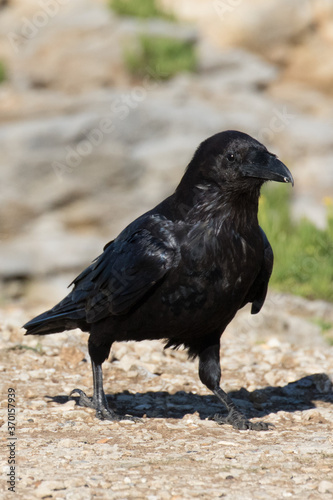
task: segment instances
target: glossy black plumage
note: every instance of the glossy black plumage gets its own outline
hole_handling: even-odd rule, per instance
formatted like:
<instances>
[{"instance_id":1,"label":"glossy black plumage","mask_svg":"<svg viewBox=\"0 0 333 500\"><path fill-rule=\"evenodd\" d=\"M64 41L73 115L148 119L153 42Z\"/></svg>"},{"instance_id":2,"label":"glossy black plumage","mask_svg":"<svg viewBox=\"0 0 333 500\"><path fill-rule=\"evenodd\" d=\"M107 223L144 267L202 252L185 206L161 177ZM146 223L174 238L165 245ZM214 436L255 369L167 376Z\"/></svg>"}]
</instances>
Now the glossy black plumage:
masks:
<instances>
[{"instance_id":1,"label":"glossy black plumage","mask_svg":"<svg viewBox=\"0 0 333 500\"><path fill-rule=\"evenodd\" d=\"M122 418L108 408L103 390L101 365L108 356L113 342L125 340L164 339L167 347L185 346L192 357L199 356L199 375L203 383L212 390L228 409L228 417L216 416L217 421L230 423L237 428L266 429L268 424L249 422L237 409L220 387L219 345L221 334L240 308L250 301L253 314L258 313L264 302L273 263L273 253L266 236L258 224L257 216L260 188L265 181L270 180L294 183L289 170L261 144L247 135L236 131L227 131L216 135L203 142L197 150L174 194L130 224L118 237L105 246L103 253L73 281L74 287L67 297L53 308L24 325L28 334L48 334L78 327L90 333L88 345L93 367L94 385L94 397L90 399L78 389L81 404L95 408L98 417L112 420Z\"/></svg>"}]
</instances>

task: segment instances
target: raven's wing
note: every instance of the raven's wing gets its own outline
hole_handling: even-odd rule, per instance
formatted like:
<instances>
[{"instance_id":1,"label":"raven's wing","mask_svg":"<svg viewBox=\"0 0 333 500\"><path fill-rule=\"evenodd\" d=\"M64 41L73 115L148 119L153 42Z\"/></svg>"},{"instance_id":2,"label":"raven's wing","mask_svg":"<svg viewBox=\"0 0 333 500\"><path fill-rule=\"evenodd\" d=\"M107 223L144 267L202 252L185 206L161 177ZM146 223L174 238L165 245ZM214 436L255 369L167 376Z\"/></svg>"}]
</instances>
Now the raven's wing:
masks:
<instances>
[{"instance_id":1,"label":"raven's wing","mask_svg":"<svg viewBox=\"0 0 333 500\"><path fill-rule=\"evenodd\" d=\"M273 259L274 261L273 251L264 231L260 228L261 234L263 239L264 247L264 257L262 266L260 271L250 291L250 299L247 301L252 302L251 314L257 314L261 309L264 303L266 298L269 280L272 272L273 266Z\"/></svg>"},{"instance_id":2,"label":"raven's wing","mask_svg":"<svg viewBox=\"0 0 333 500\"><path fill-rule=\"evenodd\" d=\"M98 321L110 315L117 315L126 313L157 283L163 278L170 268L175 265L177 254L177 245L173 233L173 224L162 216L150 215L138 219L120 234L116 239L106 246L103 253L84 271L73 281L75 287L70 295L73 302L79 304L84 304L86 321L90 323Z\"/></svg>"}]
</instances>

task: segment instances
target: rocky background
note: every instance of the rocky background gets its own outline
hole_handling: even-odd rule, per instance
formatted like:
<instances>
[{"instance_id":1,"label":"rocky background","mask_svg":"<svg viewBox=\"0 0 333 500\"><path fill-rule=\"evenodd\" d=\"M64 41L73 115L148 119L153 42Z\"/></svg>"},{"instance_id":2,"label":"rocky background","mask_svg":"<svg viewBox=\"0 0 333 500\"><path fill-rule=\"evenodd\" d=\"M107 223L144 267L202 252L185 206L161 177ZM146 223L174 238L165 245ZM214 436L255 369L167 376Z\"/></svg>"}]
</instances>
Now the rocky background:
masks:
<instances>
[{"instance_id":1,"label":"rocky background","mask_svg":"<svg viewBox=\"0 0 333 500\"><path fill-rule=\"evenodd\" d=\"M277 425L270 433L237 432L204 419L218 409L214 400L198 381L196 363L188 362L183 352L164 352L160 343L119 344L105 367L106 391L120 409L143 417L144 424L112 424L95 421L92 410L78 408L67 396L75 384L91 393L92 385L85 335L76 332L40 339L23 339L20 325L65 295L67 285L127 223L172 192L199 141L227 127L242 130L260 139L290 167L296 181L293 193L293 218L308 217L321 227L326 225L326 212L333 193L333 3L325 0L215 0L163 0L162 5L174 13L178 22L156 19L143 21L115 16L105 0L9 0L0 2L0 58L7 77L0 86L0 297L1 367L5 402L8 386L17 389L18 439L17 495L21 498L147 498L154 499L211 498L333 498L332 449L332 348L324 341L320 325L333 323L333 305L272 293L260 317L252 319L245 309L225 334L223 344L223 383L250 417L261 417ZM196 44L199 65L195 74L180 74L167 81L131 78L125 66L123 47L134 43L141 32L170 35ZM4 444L8 438L6 414L1 429ZM6 460L1 469L5 492Z\"/></svg>"}]
</instances>

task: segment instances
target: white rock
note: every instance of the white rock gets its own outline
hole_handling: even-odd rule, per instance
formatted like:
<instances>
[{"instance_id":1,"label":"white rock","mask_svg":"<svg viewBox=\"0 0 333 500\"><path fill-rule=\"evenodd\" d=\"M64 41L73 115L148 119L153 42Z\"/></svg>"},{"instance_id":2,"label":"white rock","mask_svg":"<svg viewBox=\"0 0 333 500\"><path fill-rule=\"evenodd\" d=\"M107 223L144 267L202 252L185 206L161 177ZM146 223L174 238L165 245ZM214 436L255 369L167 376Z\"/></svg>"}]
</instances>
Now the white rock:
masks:
<instances>
[{"instance_id":1,"label":"white rock","mask_svg":"<svg viewBox=\"0 0 333 500\"><path fill-rule=\"evenodd\" d=\"M325 480L324 480L320 482L318 488L319 493L332 493L333 491L333 482Z\"/></svg>"}]
</instances>

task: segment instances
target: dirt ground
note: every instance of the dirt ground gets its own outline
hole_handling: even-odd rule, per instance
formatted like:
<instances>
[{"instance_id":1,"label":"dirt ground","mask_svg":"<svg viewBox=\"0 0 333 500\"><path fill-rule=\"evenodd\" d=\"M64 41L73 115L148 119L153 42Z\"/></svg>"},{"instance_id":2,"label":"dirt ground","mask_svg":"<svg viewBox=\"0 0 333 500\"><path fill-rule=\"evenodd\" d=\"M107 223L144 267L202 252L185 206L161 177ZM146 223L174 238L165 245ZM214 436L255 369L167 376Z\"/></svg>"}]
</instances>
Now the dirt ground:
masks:
<instances>
[{"instance_id":1,"label":"dirt ground","mask_svg":"<svg viewBox=\"0 0 333 500\"><path fill-rule=\"evenodd\" d=\"M67 395L77 386L92 395L91 368L86 346L87 336L77 330L41 338L24 337L20 325L41 310L13 306L0 309L2 405L1 420L2 458L2 498L89 500L93 499L125 499L174 500L197 498L206 499L333 499L333 394L332 390L333 348L323 338L317 319L332 321L333 306L325 303L311 303L302 299L271 294L263 312L257 320L251 317L248 310L242 310L222 338L222 385L248 417L271 422L275 427L268 432L238 431L226 425L219 425L207 418L220 409L218 402L200 382L197 373L197 362L188 361L185 351L164 351L161 342L123 343L115 345L110 360L103 365L105 388L110 405L116 407L118 412L132 414L143 418L141 423L97 421L93 410L80 407ZM15 493L8 491L7 475L9 471L8 461L11 449L8 443L15 449ZM15 389L15 432L10 436L7 415L7 400Z\"/></svg>"}]
</instances>

